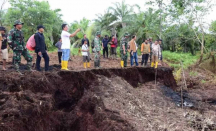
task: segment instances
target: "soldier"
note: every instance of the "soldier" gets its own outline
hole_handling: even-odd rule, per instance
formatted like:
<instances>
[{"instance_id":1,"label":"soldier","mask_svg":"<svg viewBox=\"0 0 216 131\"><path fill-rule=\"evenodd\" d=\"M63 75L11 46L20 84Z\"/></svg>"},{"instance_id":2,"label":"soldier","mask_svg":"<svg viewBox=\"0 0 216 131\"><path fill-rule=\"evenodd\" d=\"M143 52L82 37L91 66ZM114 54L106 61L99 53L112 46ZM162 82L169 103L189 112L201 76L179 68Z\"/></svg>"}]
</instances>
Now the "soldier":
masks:
<instances>
[{"instance_id":1,"label":"soldier","mask_svg":"<svg viewBox=\"0 0 216 131\"><path fill-rule=\"evenodd\" d=\"M10 31L8 35L8 43L10 47L13 51L13 58L14 62L13 63L16 70L18 72L21 74L19 69L19 65L21 61L21 55L23 55L25 59L26 61L27 59L27 67L29 71L33 71L31 70L32 62L32 56L31 56L26 48L24 40L24 36L22 31L21 30L24 23L23 24L20 20L16 20L14 24L14 28L11 30Z\"/></svg>"},{"instance_id":2,"label":"soldier","mask_svg":"<svg viewBox=\"0 0 216 131\"><path fill-rule=\"evenodd\" d=\"M93 51L95 52L94 63L95 68L100 68L100 53L101 47L100 40L101 34L98 30L96 33L96 36L94 40L94 47Z\"/></svg>"},{"instance_id":3,"label":"soldier","mask_svg":"<svg viewBox=\"0 0 216 131\"><path fill-rule=\"evenodd\" d=\"M127 67L127 62L128 54L127 56L128 48L128 40L129 34L127 33L125 33L123 38L121 40L120 46L121 60L121 67L124 68L122 67Z\"/></svg>"}]
</instances>

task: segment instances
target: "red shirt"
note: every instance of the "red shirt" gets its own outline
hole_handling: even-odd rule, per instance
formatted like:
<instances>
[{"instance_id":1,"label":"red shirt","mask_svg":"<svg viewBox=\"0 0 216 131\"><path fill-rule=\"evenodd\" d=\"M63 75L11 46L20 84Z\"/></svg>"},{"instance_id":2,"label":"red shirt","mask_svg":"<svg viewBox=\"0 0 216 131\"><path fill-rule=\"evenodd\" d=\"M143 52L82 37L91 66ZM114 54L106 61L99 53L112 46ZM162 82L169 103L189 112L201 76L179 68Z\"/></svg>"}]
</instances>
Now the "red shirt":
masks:
<instances>
[{"instance_id":1,"label":"red shirt","mask_svg":"<svg viewBox=\"0 0 216 131\"><path fill-rule=\"evenodd\" d=\"M115 38L112 38L111 44L112 42L111 47L116 47L115 43L114 45Z\"/></svg>"}]
</instances>

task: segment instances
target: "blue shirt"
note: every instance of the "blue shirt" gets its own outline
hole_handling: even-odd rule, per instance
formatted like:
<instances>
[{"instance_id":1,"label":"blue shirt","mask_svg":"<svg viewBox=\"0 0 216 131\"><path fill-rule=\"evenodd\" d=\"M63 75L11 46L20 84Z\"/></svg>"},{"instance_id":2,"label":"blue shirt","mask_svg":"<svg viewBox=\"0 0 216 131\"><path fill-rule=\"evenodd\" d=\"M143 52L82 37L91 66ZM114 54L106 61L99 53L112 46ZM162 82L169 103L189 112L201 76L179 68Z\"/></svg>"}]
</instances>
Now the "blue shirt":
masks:
<instances>
[{"instance_id":1,"label":"blue shirt","mask_svg":"<svg viewBox=\"0 0 216 131\"><path fill-rule=\"evenodd\" d=\"M103 45L103 47L107 47L109 42L109 39L108 38L104 38L102 41Z\"/></svg>"}]
</instances>

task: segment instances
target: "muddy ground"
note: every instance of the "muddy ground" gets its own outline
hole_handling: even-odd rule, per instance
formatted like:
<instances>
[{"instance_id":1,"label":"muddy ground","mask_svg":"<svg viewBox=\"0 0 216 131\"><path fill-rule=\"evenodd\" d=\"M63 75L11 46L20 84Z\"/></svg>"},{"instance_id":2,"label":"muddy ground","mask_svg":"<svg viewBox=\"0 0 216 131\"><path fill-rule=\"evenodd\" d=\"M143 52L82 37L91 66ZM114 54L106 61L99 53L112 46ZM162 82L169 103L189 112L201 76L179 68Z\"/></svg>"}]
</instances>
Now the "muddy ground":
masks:
<instances>
[{"instance_id":1,"label":"muddy ground","mask_svg":"<svg viewBox=\"0 0 216 131\"><path fill-rule=\"evenodd\" d=\"M94 69L84 70L82 66L82 57L73 57L68 67L73 71L60 71L60 66L58 66L57 56L53 52L50 56L51 62L50 61L51 68L50 72L31 72L25 71L25 65L20 66L24 74L22 77L11 68L11 63L8 64L8 71L0 71L0 131L215 131L216 129L216 91L216 87L214 81L214 75L204 70L197 68L186 71L186 80L188 88L184 90L183 97L185 102L191 102L192 106L186 106L182 109L179 105L180 95L178 92L182 84L180 80L177 84L172 73L172 69L168 67L159 67L155 82L155 70L151 68L136 67L124 69L119 68L119 60L112 60L102 59L101 62L103 69ZM26 62L22 61L23 65Z\"/></svg>"}]
</instances>

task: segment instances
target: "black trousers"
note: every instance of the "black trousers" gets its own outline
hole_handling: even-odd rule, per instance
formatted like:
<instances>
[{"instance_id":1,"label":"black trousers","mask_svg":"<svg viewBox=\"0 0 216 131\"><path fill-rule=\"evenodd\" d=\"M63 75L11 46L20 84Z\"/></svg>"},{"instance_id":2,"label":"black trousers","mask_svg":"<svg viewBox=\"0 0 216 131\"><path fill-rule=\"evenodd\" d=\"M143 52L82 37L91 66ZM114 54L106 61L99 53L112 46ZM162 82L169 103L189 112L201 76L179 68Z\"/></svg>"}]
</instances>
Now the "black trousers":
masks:
<instances>
[{"instance_id":1,"label":"black trousers","mask_svg":"<svg viewBox=\"0 0 216 131\"><path fill-rule=\"evenodd\" d=\"M62 52L58 52L58 54L59 64L61 64L62 54Z\"/></svg>"},{"instance_id":2,"label":"black trousers","mask_svg":"<svg viewBox=\"0 0 216 131\"><path fill-rule=\"evenodd\" d=\"M44 58L45 64L45 71L48 71L49 69L49 57L47 53L42 53L42 57ZM40 64L41 60L41 56L37 55L39 54L37 53L36 65L36 69L39 71L41 71Z\"/></svg>"},{"instance_id":3,"label":"black trousers","mask_svg":"<svg viewBox=\"0 0 216 131\"><path fill-rule=\"evenodd\" d=\"M149 55L150 54L143 54L142 57L141 66L142 64L143 66L144 62L146 67L148 61Z\"/></svg>"},{"instance_id":4,"label":"black trousers","mask_svg":"<svg viewBox=\"0 0 216 131\"><path fill-rule=\"evenodd\" d=\"M104 47L103 52L103 56L105 59L105 52L106 54L108 59L108 47Z\"/></svg>"}]
</instances>

